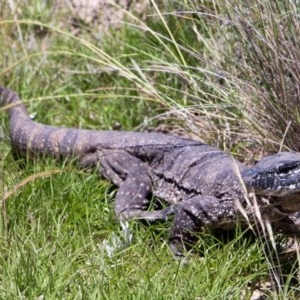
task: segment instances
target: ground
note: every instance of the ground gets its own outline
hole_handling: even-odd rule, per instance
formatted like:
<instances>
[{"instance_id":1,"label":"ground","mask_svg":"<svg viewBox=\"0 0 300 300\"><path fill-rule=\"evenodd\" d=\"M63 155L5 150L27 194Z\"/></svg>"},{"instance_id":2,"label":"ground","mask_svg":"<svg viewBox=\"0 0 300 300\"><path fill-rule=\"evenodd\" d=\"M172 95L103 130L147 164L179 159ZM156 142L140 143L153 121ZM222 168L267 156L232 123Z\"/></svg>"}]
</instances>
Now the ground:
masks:
<instances>
[{"instance_id":1,"label":"ground","mask_svg":"<svg viewBox=\"0 0 300 300\"><path fill-rule=\"evenodd\" d=\"M129 11L134 14L138 15L141 19L145 18L147 9L149 9L151 0L120 0L116 1L102 0L72 0L68 1L64 0L58 0L59 7L66 7L67 3L74 16L74 22L84 23L88 25L95 25L92 27L99 30L94 34L101 37L108 29L118 29Z\"/></svg>"}]
</instances>

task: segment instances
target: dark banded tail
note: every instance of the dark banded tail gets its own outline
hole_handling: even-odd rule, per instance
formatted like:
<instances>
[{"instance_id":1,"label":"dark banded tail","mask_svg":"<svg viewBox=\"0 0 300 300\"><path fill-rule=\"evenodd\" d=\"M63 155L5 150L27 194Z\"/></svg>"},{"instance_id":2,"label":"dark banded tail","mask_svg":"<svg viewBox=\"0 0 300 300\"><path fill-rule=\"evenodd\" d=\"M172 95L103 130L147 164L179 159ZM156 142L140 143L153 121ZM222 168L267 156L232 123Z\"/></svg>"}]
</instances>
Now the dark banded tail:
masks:
<instances>
[{"instance_id":1,"label":"dark banded tail","mask_svg":"<svg viewBox=\"0 0 300 300\"><path fill-rule=\"evenodd\" d=\"M0 86L0 107L5 109L6 107L9 112L11 116L15 113L17 114L21 114L28 117L28 114L20 98L17 93L7 88Z\"/></svg>"}]
</instances>

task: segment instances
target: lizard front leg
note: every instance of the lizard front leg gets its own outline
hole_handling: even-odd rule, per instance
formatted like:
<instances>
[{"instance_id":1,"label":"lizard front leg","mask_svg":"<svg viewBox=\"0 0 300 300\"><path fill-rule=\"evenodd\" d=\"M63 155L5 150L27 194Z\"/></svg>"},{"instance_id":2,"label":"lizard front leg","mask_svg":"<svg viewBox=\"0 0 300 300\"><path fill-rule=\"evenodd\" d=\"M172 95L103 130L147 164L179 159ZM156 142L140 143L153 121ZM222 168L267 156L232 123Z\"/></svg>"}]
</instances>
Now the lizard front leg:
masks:
<instances>
[{"instance_id":1,"label":"lizard front leg","mask_svg":"<svg viewBox=\"0 0 300 300\"><path fill-rule=\"evenodd\" d=\"M223 223L227 228L233 221L236 217L236 212L235 205L230 201L224 201L222 202L218 199L212 196L197 195L187 200L185 200L178 204L172 229L170 235L170 247L175 256L182 256L182 250L186 247L190 247L194 245L196 241L195 233L202 231L206 227L212 228L217 227L221 227Z\"/></svg>"},{"instance_id":2,"label":"lizard front leg","mask_svg":"<svg viewBox=\"0 0 300 300\"><path fill-rule=\"evenodd\" d=\"M148 166L141 161L124 150L108 150L100 150L99 157L101 168L101 173L107 178L113 181L119 188L116 195L115 204L115 215L121 220L136 219L140 219L152 221L161 220L166 220L168 214L172 214L173 212L171 208L154 211L146 211L149 207L152 194L152 183L149 171Z\"/></svg>"}]
</instances>

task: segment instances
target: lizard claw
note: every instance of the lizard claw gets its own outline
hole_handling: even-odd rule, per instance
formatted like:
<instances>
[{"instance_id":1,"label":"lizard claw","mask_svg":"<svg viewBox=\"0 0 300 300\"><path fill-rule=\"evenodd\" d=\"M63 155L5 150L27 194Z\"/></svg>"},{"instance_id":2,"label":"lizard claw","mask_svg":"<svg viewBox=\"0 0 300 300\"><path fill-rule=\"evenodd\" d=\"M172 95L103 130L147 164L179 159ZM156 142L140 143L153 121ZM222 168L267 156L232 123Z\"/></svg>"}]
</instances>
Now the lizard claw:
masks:
<instances>
[{"instance_id":1,"label":"lizard claw","mask_svg":"<svg viewBox=\"0 0 300 300\"><path fill-rule=\"evenodd\" d=\"M163 213L164 219L166 221L168 220L168 216L171 215L175 215L177 211L177 206L173 205L171 206L170 206L165 209L164 209L162 213Z\"/></svg>"}]
</instances>

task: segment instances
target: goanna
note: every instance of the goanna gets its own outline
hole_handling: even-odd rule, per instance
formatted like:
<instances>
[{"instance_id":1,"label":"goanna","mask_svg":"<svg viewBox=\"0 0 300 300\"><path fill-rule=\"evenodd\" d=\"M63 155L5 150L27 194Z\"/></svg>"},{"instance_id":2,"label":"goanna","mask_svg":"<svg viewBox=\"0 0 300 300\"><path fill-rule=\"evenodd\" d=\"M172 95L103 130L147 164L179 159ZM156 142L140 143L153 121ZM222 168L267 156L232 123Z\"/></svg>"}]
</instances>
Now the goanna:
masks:
<instances>
[{"instance_id":1,"label":"goanna","mask_svg":"<svg viewBox=\"0 0 300 300\"><path fill-rule=\"evenodd\" d=\"M170 245L173 252L177 255L181 254L181 245L191 245L195 242L193 233L201 231L204 227L230 229L239 221L251 222L257 214L248 196L249 191L257 195L257 204L261 218L272 223L292 224L289 215L300 210L300 153L285 152L264 158L252 168L246 167L226 153L199 141L160 133L144 133L120 131L102 131L55 127L38 123L31 120L18 95L9 89L0 86L0 105L7 106L10 116L10 135L13 151L19 155L49 155L54 157L77 158L81 166L97 168L102 176L113 182L118 188L115 201L115 214L120 219L166 220L168 214L174 214L174 220L170 233ZM153 196L164 200L168 204L166 209L149 211L150 200Z\"/></svg>"}]
</instances>

